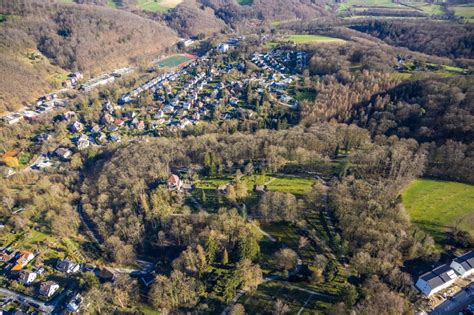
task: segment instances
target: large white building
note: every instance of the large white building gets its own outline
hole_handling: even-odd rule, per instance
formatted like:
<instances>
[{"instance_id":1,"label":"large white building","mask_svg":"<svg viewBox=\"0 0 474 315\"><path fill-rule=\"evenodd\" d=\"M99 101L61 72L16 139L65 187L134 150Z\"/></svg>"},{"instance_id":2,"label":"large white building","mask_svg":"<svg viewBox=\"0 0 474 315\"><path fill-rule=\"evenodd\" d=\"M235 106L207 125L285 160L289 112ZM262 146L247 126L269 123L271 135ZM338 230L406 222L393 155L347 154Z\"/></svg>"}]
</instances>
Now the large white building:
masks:
<instances>
[{"instance_id":1,"label":"large white building","mask_svg":"<svg viewBox=\"0 0 474 315\"><path fill-rule=\"evenodd\" d=\"M465 278L471 275L474 275L474 251L470 251L461 256L454 259L450 265L450 267L458 273L461 277Z\"/></svg>"},{"instance_id":2,"label":"large white building","mask_svg":"<svg viewBox=\"0 0 474 315\"><path fill-rule=\"evenodd\" d=\"M416 283L416 287L423 293L427 296L430 296L452 285L457 278L458 277L454 270L447 264L445 264L436 268L431 271L424 274L419 277Z\"/></svg>"}]
</instances>

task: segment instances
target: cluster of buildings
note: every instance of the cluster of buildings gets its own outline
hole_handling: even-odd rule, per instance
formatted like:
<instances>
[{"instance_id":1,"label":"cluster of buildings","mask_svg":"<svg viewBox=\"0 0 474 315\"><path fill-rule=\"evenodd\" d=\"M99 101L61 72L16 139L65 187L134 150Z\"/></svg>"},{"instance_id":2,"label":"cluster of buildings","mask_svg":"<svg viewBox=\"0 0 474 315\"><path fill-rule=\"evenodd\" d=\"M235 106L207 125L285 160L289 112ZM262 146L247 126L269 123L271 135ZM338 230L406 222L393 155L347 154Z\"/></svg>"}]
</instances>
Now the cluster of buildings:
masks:
<instances>
[{"instance_id":1,"label":"cluster of buildings","mask_svg":"<svg viewBox=\"0 0 474 315\"><path fill-rule=\"evenodd\" d=\"M419 277L415 285L424 295L431 296L453 285L458 278L468 278L474 275L474 251L470 251L452 260L451 264L443 264L424 274Z\"/></svg>"},{"instance_id":2,"label":"cluster of buildings","mask_svg":"<svg viewBox=\"0 0 474 315\"><path fill-rule=\"evenodd\" d=\"M1 276L5 277L10 280L19 282L26 287L31 287L35 288L35 296L43 300L49 300L58 295L61 290L61 285L55 281L51 280L51 274L43 267L36 267L34 266L28 267L37 255L38 253L23 250L21 251L11 252L7 249L3 249L0 253L0 262L3 266ZM59 259L54 267L55 271L63 274L66 278L81 271L84 268L79 264L67 259L63 260ZM83 297L77 292L68 292L68 298L64 304L65 308L70 312L78 312L83 304Z\"/></svg>"},{"instance_id":3,"label":"cluster of buildings","mask_svg":"<svg viewBox=\"0 0 474 315\"><path fill-rule=\"evenodd\" d=\"M239 46L240 42L245 39L245 36L240 36L238 37L230 38L224 42L218 44L216 48L217 52L222 53L226 53L231 49L233 49Z\"/></svg>"},{"instance_id":4,"label":"cluster of buildings","mask_svg":"<svg viewBox=\"0 0 474 315\"><path fill-rule=\"evenodd\" d=\"M264 54L254 54L249 57L259 69L247 72L246 60L236 57L228 58L224 63L220 57L220 45L226 45L235 49L243 38L231 38L201 57L190 62L184 67L159 75L120 97L116 103L105 101L99 117L90 121L83 120L75 111L68 111L54 118L66 122L71 144L54 149L37 157L30 165L31 169L40 170L49 168L61 161L69 161L74 152L92 147L121 142L124 137L147 135L159 136L168 132L183 130L204 120L217 122L231 119L254 120L256 124L262 114L256 106L248 104L248 95L251 91L253 99L265 99L272 104L287 107L292 110L298 108L298 102L290 93L290 87L298 77L300 62L306 58L305 52L288 50L274 49ZM133 71L131 68L124 68L94 79L82 85L83 91L88 91L95 87L112 82L115 78ZM35 105L37 112L48 112L55 106L65 106L66 102L59 100L55 94L40 99ZM52 135L44 132L33 137L34 143L41 144L50 140ZM152 101L141 101L145 93L152 96ZM80 74L76 73L71 75L75 82L81 78ZM274 119L265 113L265 119Z\"/></svg>"},{"instance_id":5,"label":"cluster of buildings","mask_svg":"<svg viewBox=\"0 0 474 315\"><path fill-rule=\"evenodd\" d=\"M132 68L119 68L121 69L117 69L110 73L103 74L97 77L91 79L80 86L80 90L85 92L89 92L94 89L98 87L110 84L114 82L116 78L132 73L135 70Z\"/></svg>"},{"instance_id":6,"label":"cluster of buildings","mask_svg":"<svg viewBox=\"0 0 474 315\"><path fill-rule=\"evenodd\" d=\"M64 99L59 99L57 94L49 94L40 98L33 104L20 111L14 112L2 117L1 119L5 125L13 125L25 120L30 123L36 121L43 115L50 112L57 107L66 107L68 104L68 100Z\"/></svg>"}]
</instances>

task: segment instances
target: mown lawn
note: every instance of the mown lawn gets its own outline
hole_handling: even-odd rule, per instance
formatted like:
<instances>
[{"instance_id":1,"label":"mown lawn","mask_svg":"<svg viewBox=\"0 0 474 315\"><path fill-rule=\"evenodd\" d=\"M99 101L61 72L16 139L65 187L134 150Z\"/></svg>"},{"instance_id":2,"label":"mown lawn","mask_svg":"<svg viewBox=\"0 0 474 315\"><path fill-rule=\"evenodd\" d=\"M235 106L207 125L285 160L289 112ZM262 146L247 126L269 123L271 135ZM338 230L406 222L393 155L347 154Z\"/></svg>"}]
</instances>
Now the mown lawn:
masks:
<instances>
[{"instance_id":1,"label":"mown lawn","mask_svg":"<svg viewBox=\"0 0 474 315\"><path fill-rule=\"evenodd\" d=\"M424 4L420 5L416 5L417 8L430 15L440 15L444 14L444 11L442 6L441 5L431 4Z\"/></svg>"},{"instance_id":2,"label":"mown lawn","mask_svg":"<svg viewBox=\"0 0 474 315\"><path fill-rule=\"evenodd\" d=\"M474 7L471 3L471 5L466 5L452 6L448 7L454 11L456 16L463 17L467 19L474 19Z\"/></svg>"},{"instance_id":3,"label":"mown lawn","mask_svg":"<svg viewBox=\"0 0 474 315\"><path fill-rule=\"evenodd\" d=\"M443 243L444 239L444 232L450 227L456 224L462 229L474 233L474 185L445 181L426 179L418 179L411 183L402 194L403 203L413 223L417 224L419 227L432 235L437 243Z\"/></svg>"},{"instance_id":4,"label":"mown lawn","mask_svg":"<svg viewBox=\"0 0 474 315\"><path fill-rule=\"evenodd\" d=\"M340 12L345 11L354 6L357 7L365 7L363 8L372 7L377 7L398 8L404 8L404 7L396 3L395 3L391 0L347 0L339 5L338 10Z\"/></svg>"},{"instance_id":5,"label":"mown lawn","mask_svg":"<svg viewBox=\"0 0 474 315\"><path fill-rule=\"evenodd\" d=\"M298 44L317 43L344 43L345 41L339 38L332 37L319 35L311 35L297 34L295 35L290 35L285 37L284 40L292 41Z\"/></svg>"}]
</instances>

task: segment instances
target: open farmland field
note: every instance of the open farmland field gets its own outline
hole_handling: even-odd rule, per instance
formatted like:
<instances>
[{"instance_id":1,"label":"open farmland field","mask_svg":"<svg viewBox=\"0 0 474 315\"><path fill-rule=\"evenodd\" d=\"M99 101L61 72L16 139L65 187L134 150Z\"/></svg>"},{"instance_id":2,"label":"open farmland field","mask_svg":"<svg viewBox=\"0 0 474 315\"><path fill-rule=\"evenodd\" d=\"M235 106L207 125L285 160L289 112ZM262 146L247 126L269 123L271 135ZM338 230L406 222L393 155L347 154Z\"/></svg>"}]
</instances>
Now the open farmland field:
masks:
<instances>
[{"instance_id":1,"label":"open farmland field","mask_svg":"<svg viewBox=\"0 0 474 315\"><path fill-rule=\"evenodd\" d=\"M193 56L184 54L176 54L178 55L173 55L165 58L156 63L160 68L164 68L168 67L171 68L179 66L193 59Z\"/></svg>"},{"instance_id":2,"label":"open farmland field","mask_svg":"<svg viewBox=\"0 0 474 315\"><path fill-rule=\"evenodd\" d=\"M138 0L137 3L137 7L145 11L158 12L165 12L175 7L183 1L181 0Z\"/></svg>"},{"instance_id":3,"label":"open farmland field","mask_svg":"<svg viewBox=\"0 0 474 315\"><path fill-rule=\"evenodd\" d=\"M442 6L441 5L431 4L424 4L420 5L416 5L417 8L430 15L440 15L444 14L444 11Z\"/></svg>"},{"instance_id":4,"label":"open farmland field","mask_svg":"<svg viewBox=\"0 0 474 315\"><path fill-rule=\"evenodd\" d=\"M458 6L450 6L449 8L454 11L455 15L459 17L463 17L472 21L474 18L474 5L462 5Z\"/></svg>"},{"instance_id":5,"label":"open farmland field","mask_svg":"<svg viewBox=\"0 0 474 315\"><path fill-rule=\"evenodd\" d=\"M340 4L338 8L338 11L342 12L354 7L369 8L373 7L394 8L403 8L405 7L401 5L393 2L394 1L388 0L348 0L345 2Z\"/></svg>"},{"instance_id":6,"label":"open farmland field","mask_svg":"<svg viewBox=\"0 0 474 315\"><path fill-rule=\"evenodd\" d=\"M345 41L339 38L330 37L326 36L318 35L290 35L286 37L283 39L290 41L292 41L298 44L319 43L344 43Z\"/></svg>"},{"instance_id":7,"label":"open farmland field","mask_svg":"<svg viewBox=\"0 0 474 315\"><path fill-rule=\"evenodd\" d=\"M326 36L318 35L310 35L297 34L293 35L289 35L282 38L278 41L272 41L265 45L269 48L273 48L277 46L279 42L292 42L296 44L320 44L318 43L325 44L342 44L346 42L345 40L338 38Z\"/></svg>"},{"instance_id":8,"label":"open farmland field","mask_svg":"<svg viewBox=\"0 0 474 315\"><path fill-rule=\"evenodd\" d=\"M417 224L421 228L432 235L437 243L442 243L444 239L444 232L450 227L458 223L461 229L474 233L474 185L452 182L427 179L419 179L412 182L402 194L403 203L407 210L413 223Z\"/></svg>"}]
</instances>

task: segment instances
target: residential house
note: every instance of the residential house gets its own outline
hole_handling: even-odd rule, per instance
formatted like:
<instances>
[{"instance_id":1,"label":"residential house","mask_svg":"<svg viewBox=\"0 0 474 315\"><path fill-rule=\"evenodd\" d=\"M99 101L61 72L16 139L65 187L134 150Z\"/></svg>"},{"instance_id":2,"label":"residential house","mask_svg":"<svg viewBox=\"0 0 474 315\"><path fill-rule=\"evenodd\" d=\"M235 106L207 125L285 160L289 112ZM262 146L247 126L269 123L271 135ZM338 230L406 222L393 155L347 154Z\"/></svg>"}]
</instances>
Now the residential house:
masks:
<instances>
[{"instance_id":1,"label":"residential house","mask_svg":"<svg viewBox=\"0 0 474 315\"><path fill-rule=\"evenodd\" d=\"M95 139L97 143L102 144L106 143L107 139L107 135L106 137L105 133L101 132L100 133L96 135Z\"/></svg>"},{"instance_id":2,"label":"residential house","mask_svg":"<svg viewBox=\"0 0 474 315\"><path fill-rule=\"evenodd\" d=\"M62 272L69 274L78 272L80 269L80 265L76 263L66 259L64 260L58 260L57 264L56 265L56 269Z\"/></svg>"},{"instance_id":3,"label":"residential house","mask_svg":"<svg viewBox=\"0 0 474 315\"><path fill-rule=\"evenodd\" d=\"M474 251L469 251L463 255L454 259L450 265L450 267L456 271L461 277L465 278L469 276L474 274Z\"/></svg>"},{"instance_id":4,"label":"residential house","mask_svg":"<svg viewBox=\"0 0 474 315\"><path fill-rule=\"evenodd\" d=\"M24 283L22 284L28 285L32 283L37 277L37 273L34 272L29 270L22 270L20 273L19 278L19 282Z\"/></svg>"},{"instance_id":5,"label":"residential house","mask_svg":"<svg viewBox=\"0 0 474 315\"><path fill-rule=\"evenodd\" d=\"M46 282L42 282L40 286L40 292L39 290L40 295L44 296L49 298L55 294L59 288L59 285L53 281L44 281Z\"/></svg>"},{"instance_id":6,"label":"residential house","mask_svg":"<svg viewBox=\"0 0 474 315\"><path fill-rule=\"evenodd\" d=\"M91 133L94 134L99 134L101 131L101 127L99 125L95 124L90 128Z\"/></svg>"},{"instance_id":7,"label":"residential house","mask_svg":"<svg viewBox=\"0 0 474 315\"><path fill-rule=\"evenodd\" d=\"M117 134L113 133L115 134L110 134L109 136L109 140L112 142L116 143L121 142L121 136L118 134Z\"/></svg>"},{"instance_id":8,"label":"residential house","mask_svg":"<svg viewBox=\"0 0 474 315\"><path fill-rule=\"evenodd\" d=\"M118 127L124 126L125 122L124 120L117 118L114 120L115 125L120 126Z\"/></svg>"},{"instance_id":9,"label":"residential house","mask_svg":"<svg viewBox=\"0 0 474 315\"><path fill-rule=\"evenodd\" d=\"M68 126L71 132L75 133L82 132L84 127L82 123L78 121L76 121Z\"/></svg>"},{"instance_id":10,"label":"residential house","mask_svg":"<svg viewBox=\"0 0 474 315\"><path fill-rule=\"evenodd\" d=\"M106 101L108 102L105 102L102 108L102 111L110 113L113 113L114 109L114 108L110 101Z\"/></svg>"},{"instance_id":11,"label":"residential house","mask_svg":"<svg viewBox=\"0 0 474 315\"><path fill-rule=\"evenodd\" d=\"M88 148L90 146L90 142L86 135L85 139L84 137L80 137L78 140L77 144L77 148L80 150L84 150Z\"/></svg>"},{"instance_id":12,"label":"residential house","mask_svg":"<svg viewBox=\"0 0 474 315\"><path fill-rule=\"evenodd\" d=\"M455 272L447 263L436 268L431 271L424 274L419 277L415 285L421 292L427 296L430 296L452 285L458 277Z\"/></svg>"},{"instance_id":13,"label":"residential house","mask_svg":"<svg viewBox=\"0 0 474 315\"><path fill-rule=\"evenodd\" d=\"M32 252L26 251L19 251L15 256L15 264L11 269L11 271L19 271L23 269L35 256Z\"/></svg>"},{"instance_id":14,"label":"residential house","mask_svg":"<svg viewBox=\"0 0 474 315\"><path fill-rule=\"evenodd\" d=\"M183 183L179 177L177 175L173 174L168 178L168 186L169 190L175 191L173 190L179 191L182 187Z\"/></svg>"},{"instance_id":15,"label":"residential house","mask_svg":"<svg viewBox=\"0 0 474 315\"><path fill-rule=\"evenodd\" d=\"M66 148L58 147L54 152L54 154L60 158L61 160L65 161L69 160L69 159L72 155L72 151Z\"/></svg>"},{"instance_id":16,"label":"residential house","mask_svg":"<svg viewBox=\"0 0 474 315\"><path fill-rule=\"evenodd\" d=\"M23 116L20 114L17 113L13 114L6 116L3 117L3 120L6 124L11 125L18 123L22 120L23 120Z\"/></svg>"},{"instance_id":17,"label":"residential house","mask_svg":"<svg viewBox=\"0 0 474 315\"><path fill-rule=\"evenodd\" d=\"M116 277L115 273L111 269L107 268L102 268L98 274L99 279L100 279L103 281L114 282Z\"/></svg>"},{"instance_id":18,"label":"residential house","mask_svg":"<svg viewBox=\"0 0 474 315\"><path fill-rule=\"evenodd\" d=\"M6 263L7 262L8 262L14 257L13 253L9 252L5 250L3 250L0 254L0 262Z\"/></svg>"},{"instance_id":19,"label":"residential house","mask_svg":"<svg viewBox=\"0 0 474 315\"><path fill-rule=\"evenodd\" d=\"M32 139L36 142L39 143L43 143L51 139L53 137L50 134L46 133L41 133L37 135Z\"/></svg>"},{"instance_id":20,"label":"residential house","mask_svg":"<svg viewBox=\"0 0 474 315\"><path fill-rule=\"evenodd\" d=\"M164 117L165 115L163 110L158 110L156 114L154 115L154 119L159 119Z\"/></svg>"},{"instance_id":21,"label":"residential house","mask_svg":"<svg viewBox=\"0 0 474 315\"><path fill-rule=\"evenodd\" d=\"M114 122L114 117L109 113L104 113L100 119L100 123L105 125L106 124L110 124Z\"/></svg>"},{"instance_id":22,"label":"residential house","mask_svg":"<svg viewBox=\"0 0 474 315\"><path fill-rule=\"evenodd\" d=\"M75 112L73 111L69 111L67 112L62 115L64 120L68 121L69 123L72 120L77 118L77 116Z\"/></svg>"},{"instance_id":23,"label":"residential house","mask_svg":"<svg viewBox=\"0 0 474 315\"><path fill-rule=\"evenodd\" d=\"M83 298L78 292L68 303L67 306L67 308L70 312L77 313L81 307L84 299Z\"/></svg>"},{"instance_id":24,"label":"residential house","mask_svg":"<svg viewBox=\"0 0 474 315\"><path fill-rule=\"evenodd\" d=\"M223 43L218 45L217 50L220 53L224 53L228 52L230 48L229 44L225 43Z\"/></svg>"},{"instance_id":25,"label":"residential house","mask_svg":"<svg viewBox=\"0 0 474 315\"><path fill-rule=\"evenodd\" d=\"M218 186L217 191L223 193L225 193L227 190L228 185L226 184L224 185L222 185Z\"/></svg>"},{"instance_id":26,"label":"residential house","mask_svg":"<svg viewBox=\"0 0 474 315\"><path fill-rule=\"evenodd\" d=\"M265 185L256 185L254 189L255 189L255 192L266 192L267 190L267 186Z\"/></svg>"},{"instance_id":27,"label":"residential house","mask_svg":"<svg viewBox=\"0 0 474 315\"><path fill-rule=\"evenodd\" d=\"M24 111L23 114L23 118L27 121L31 123L32 122L37 121L39 117L38 113L37 113L33 111Z\"/></svg>"}]
</instances>

